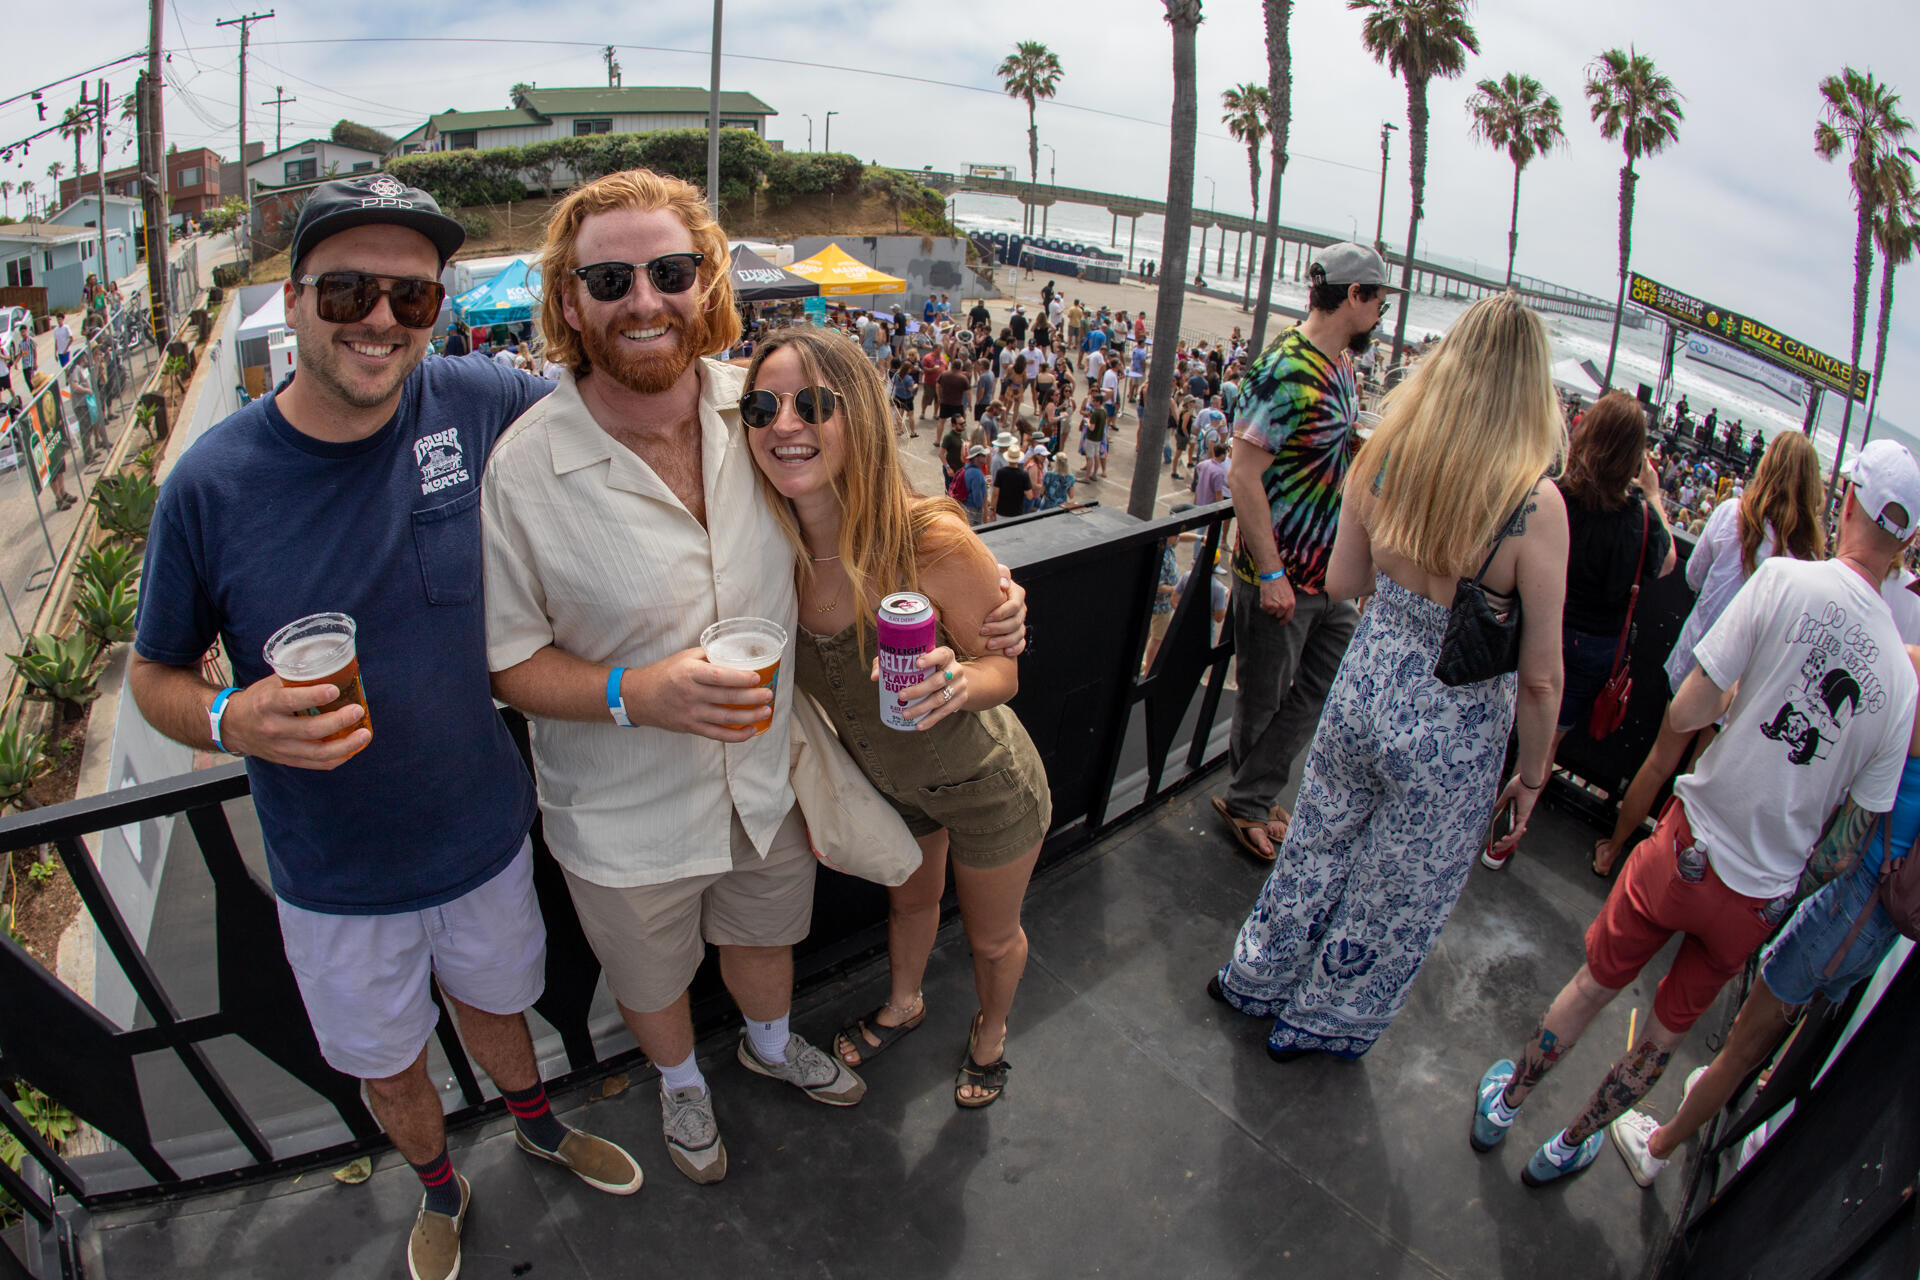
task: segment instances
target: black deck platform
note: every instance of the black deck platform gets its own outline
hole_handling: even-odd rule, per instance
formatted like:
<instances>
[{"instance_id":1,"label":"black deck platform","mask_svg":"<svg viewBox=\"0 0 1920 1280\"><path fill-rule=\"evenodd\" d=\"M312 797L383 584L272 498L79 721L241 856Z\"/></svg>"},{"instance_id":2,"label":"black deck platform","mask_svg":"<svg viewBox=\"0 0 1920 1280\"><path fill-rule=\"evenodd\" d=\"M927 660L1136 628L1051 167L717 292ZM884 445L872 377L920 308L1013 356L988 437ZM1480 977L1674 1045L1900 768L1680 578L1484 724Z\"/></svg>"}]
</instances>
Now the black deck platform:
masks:
<instances>
[{"instance_id":1,"label":"black deck platform","mask_svg":"<svg viewBox=\"0 0 1920 1280\"><path fill-rule=\"evenodd\" d=\"M1539 1193L1517 1179L1529 1150L1572 1116L1626 1040L1630 1010L1648 1017L1650 981L1628 990L1528 1104L1507 1147L1480 1157L1466 1143L1472 1088L1489 1060L1516 1052L1550 998L1581 961L1581 938L1605 891L1585 866L1594 831L1548 803L1515 863L1499 874L1477 867L1398 1024L1361 1063L1314 1058L1278 1067L1262 1052L1265 1024L1233 1014L1203 995L1265 873L1232 846L1205 799L1211 780L1045 874L1027 900L1031 960L1012 1021L1008 1095L985 1113L956 1110L951 1087L973 1006L966 946L955 924L944 931L927 979L928 1022L868 1072L869 1096L852 1110L827 1109L737 1066L731 1035L701 1045L731 1163L723 1184L698 1188L676 1173L661 1147L655 1076L636 1073L626 1093L591 1103L584 1088L555 1099L569 1121L628 1145L646 1168L647 1186L630 1200L607 1197L519 1153L501 1119L453 1134L454 1160L475 1187L462 1277L989 1277L1635 1277L1668 1232L1681 1195L1678 1163L1652 1192L1638 1189L1610 1148L1584 1176ZM326 1174L103 1214L92 1222L90 1277L404 1277L404 1238L420 1197L410 1169L390 1152L363 1186L339 1185ZM796 1009L795 1026L818 1043L885 994L884 968L874 964L811 996ZM1648 1102L1665 1115L1726 1016L1725 995Z\"/></svg>"}]
</instances>

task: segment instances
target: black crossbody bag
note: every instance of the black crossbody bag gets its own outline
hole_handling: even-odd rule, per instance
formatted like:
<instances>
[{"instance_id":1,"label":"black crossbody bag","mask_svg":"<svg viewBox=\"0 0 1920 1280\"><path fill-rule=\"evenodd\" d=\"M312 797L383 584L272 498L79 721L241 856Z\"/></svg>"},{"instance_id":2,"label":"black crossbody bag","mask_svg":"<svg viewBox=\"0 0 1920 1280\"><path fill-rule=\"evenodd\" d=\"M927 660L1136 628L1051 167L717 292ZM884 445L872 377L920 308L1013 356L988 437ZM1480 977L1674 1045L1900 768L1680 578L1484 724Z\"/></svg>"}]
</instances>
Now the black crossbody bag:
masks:
<instances>
[{"instance_id":1,"label":"black crossbody bag","mask_svg":"<svg viewBox=\"0 0 1920 1280\"><path fill-rule=\"evenodd\" d=\"M1488 603L1481 581L1532 494L1531 489L1503 524L1479 572L1472 579L1460 577L1433 675L1450 688L1479 682L1517 670L1522 622L1521 604L1517 593L1507 616L1503 621Z\"/></svg>"}]
</instances>

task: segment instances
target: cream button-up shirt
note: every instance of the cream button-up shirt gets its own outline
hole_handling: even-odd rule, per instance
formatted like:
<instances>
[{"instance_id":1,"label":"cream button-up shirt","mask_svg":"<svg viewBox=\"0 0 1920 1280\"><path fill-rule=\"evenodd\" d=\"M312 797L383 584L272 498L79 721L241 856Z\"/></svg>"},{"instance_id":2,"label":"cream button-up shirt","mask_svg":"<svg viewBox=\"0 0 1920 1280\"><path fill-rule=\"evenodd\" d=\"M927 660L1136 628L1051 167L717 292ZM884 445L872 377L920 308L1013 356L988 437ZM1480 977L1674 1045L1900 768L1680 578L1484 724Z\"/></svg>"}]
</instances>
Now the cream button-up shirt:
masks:
<instances>
[{"instance_id":1,"label":"cream button-up shirt","mask_svg":"<svg viewBox=\"0 0 1920 1280\"><path fill-rule=\"evenodd\" d=\"M550 644L585 661L640 668L698 644L702 630L722 617L755 616L775 620L789 633L770 729L737 745L654 728L531 718L531 739L546 840L561 865L585 880L612 888L661 883L730 869L729 810L735 811L762 857L793 802L789 779L788 717L797 608L793 551L761 495L737 407L746 374L741 368L703 359L699 416L708 525L704 529L653 470L593 421L570 374L504 433L491 454L483 484L485 590L489 663L495 672L516 665Z\"/></svg>"}]
</instances>

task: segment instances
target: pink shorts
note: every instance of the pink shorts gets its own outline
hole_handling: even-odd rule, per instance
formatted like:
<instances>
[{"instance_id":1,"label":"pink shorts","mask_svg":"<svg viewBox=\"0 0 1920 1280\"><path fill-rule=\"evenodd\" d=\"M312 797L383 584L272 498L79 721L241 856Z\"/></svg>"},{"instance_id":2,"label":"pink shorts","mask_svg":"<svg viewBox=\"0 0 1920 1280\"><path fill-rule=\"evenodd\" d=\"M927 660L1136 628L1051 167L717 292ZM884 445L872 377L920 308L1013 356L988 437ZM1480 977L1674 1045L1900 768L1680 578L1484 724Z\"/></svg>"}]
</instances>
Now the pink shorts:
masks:
<instances>
[{"instance_id":1,"label":"pink shorts","mask_svg":"<svg viewBox=\"0 0 1920 1280\"><path fill-rule=\"evenodd\" d=\"M1611 990L1627 987L1676 932L1686 935L1674 960L1658 987L1652 1011L1663 1026L1674 1032L1685 1032L1712 1004L1727 980L1737 973L1774 927L1766 914L1770 901L1739 894L1724 885L1706 858L1681 859L1680 853L1695 842L1679 799L1670 798L1653 834L1633 849L1602 910L1585 933L1587 967L1598 984Z\"/></svg>"}]
</instances>

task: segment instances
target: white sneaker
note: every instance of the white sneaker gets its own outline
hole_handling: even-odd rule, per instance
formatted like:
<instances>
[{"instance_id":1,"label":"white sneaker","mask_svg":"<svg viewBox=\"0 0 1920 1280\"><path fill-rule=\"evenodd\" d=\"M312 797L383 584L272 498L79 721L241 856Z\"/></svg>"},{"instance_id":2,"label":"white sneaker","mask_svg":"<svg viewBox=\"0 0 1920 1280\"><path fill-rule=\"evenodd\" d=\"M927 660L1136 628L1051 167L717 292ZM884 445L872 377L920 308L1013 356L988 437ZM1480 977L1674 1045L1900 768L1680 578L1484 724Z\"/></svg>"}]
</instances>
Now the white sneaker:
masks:
<instances>
[{"instance_id":1,"label":"white sneaker","mask_svg":"<svg viewBox=\"0 0 1920 1280\"><path fill-rule=\"evenodd\" d=\"M1658 1175L1670 1161L1651 1156L1648 1144L1651 1135L1659 1126L1659 1122L1645 1112L1635 1109L1618 1116L1608 1127L1614 1145L1627 1165L1631 1175L1641 1188L1650 1188Z\"/></svg>"},{"instance_id":2,"label":"white sneaker","mask_svg":"<svg viewBox=\"0 0 1920 1280\"><path fill-rule=\"evenodd\" d=\"M715 1121L710 1090L695 1088L670 1090L662 1086L661 1093L663 1129L671 1161L683 1174L696 1183L709 1184L720 1181L727 1173L727 1155Z\"/></svg>"}]
</instances>

